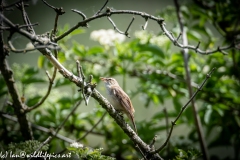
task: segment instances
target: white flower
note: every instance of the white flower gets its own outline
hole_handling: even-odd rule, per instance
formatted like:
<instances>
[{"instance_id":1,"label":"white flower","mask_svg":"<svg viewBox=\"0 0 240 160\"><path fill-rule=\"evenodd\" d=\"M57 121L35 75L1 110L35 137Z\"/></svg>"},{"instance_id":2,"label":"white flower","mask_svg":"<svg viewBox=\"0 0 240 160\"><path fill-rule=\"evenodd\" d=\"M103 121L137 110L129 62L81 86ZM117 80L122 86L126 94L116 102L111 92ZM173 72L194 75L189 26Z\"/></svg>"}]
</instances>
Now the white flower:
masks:
<instances>
[{"instance_id":1,"label":"white flower","mask_svg":"<svg viewBox=\"0 0 240 160\"><path fill-rule=\"evenodd\" d=\"M74 142L70 144L70 147L78 148L82 148L83 146L83 144L76 142Z\"/></svg>"},{"instance_id":2,"label":"white flower","mask_svg":"<svg viewBox=\"0 0 240 160\"><path fill-rule=\"evenodd\" d=\"M111 29L106 30L102 29L100 30L96 30L91 33L90 38L95 41L97 41L102 45L109 46L111 46L115 43L113 42L118 42L120 43L124 41L125 40L125 36L119 33L114 31L115 30Z\"/></svg>"},{"instance_id":3,"label":"white flower","mask_svg":"<svg viewBox=\"0 0 240 160\"><path fill-rule=\"evenodd\" d=\"M152 45L153 44L160 46L166 46L164 45L168 42L168 38L165 35L157 36L152 33L150 33L144 30L145 31L136 31L135 33L135 37L139 39L141 44L145 44L149 41Z\"/></svg>"}]
</instances>

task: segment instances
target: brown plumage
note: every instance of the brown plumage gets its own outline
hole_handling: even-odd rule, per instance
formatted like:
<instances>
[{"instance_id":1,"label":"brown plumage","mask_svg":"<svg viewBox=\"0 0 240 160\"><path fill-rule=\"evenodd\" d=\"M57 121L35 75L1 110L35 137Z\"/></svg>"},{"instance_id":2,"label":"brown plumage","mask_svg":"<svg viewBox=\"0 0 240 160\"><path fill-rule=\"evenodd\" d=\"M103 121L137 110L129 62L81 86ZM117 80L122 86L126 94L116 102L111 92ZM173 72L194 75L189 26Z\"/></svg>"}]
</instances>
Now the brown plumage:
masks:
<instances>
[{"instance_id":1,"label":"brown plumage","mask_svg":"<svg viewBox=\"0 0 240 160\"><path fill-rule=\"evenodd\" d=\"M126 114L131 121L133 125L136 132L137 134L137 130L134 119L134 113L135 111L132 104L130 99L128 96L122 89L119 85L117 81L113 78L107 78L101 77L100 79L104 82L107 90L108 96L109 97L108 99L115 109L120 111Z\"/></svg>"}]
</instances>

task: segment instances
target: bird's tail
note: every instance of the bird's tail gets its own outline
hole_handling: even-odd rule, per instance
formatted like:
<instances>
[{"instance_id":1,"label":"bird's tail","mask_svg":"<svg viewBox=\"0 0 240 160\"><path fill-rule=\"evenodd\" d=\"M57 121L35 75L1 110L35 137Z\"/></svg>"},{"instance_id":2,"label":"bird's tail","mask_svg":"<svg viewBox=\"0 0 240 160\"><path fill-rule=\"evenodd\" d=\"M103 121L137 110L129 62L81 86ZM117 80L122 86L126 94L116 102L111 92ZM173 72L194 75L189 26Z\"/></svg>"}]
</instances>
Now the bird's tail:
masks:
<instances>
[{"instance_id":1,"label":"bird's tail","mask_svg":"<svg viewBox=\"0 0 240 160\"><path fill-rule=\"evenodd\" d=\"M128 116L132 123L135 131L136 133L137 134L138 134L137 130L134 119L134 115L132 114L127 114L130 116Z\"/></svg>"}]
</instances>

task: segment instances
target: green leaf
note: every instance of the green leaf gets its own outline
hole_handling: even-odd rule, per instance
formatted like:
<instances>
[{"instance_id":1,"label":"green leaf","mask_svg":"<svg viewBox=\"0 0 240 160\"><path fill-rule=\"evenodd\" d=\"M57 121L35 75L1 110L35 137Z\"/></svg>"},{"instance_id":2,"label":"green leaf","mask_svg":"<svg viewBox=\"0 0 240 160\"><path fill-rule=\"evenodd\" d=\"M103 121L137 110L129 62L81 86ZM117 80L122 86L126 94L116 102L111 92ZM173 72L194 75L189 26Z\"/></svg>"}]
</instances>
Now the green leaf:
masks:
<instances>
[{"instance_id":1,"label":"green leaf","mask_svg":"<svg viewBox=\"0 0 240 160\"><path fill-rule=\"evenodd\" d=\"M41 55L41 56L38 57L38 66L40 69L44 67L45 59L45 57Z\"/></svg>"},{"instance_id":2,"label":"green leaf","mask_svg":"<svg viewBox=\"0 0 240 160\"><path fill-rule=\"evenodd\" d=\"M174 105L174 107L178 113L180 111L182 107L182 103L181 103L179 98L178 97L177 95L176 98L175 96L172 100Z\"/></svg>"},{"instance_id":3,"label":"green leaf","mask_svg":"<svg viewBox=\"0 0 240 160\"><path fill-rule=\"evenodd\" d=\"M207 124L209 124L211 118L212 110L211 106L209 106L211 105L207 106L207 111L205 113L204 118L204 122Z\"/></svg>"},{"instance_id":4,"label":"green leaf","mask_svg":"<svg viewBox=\"0 0 240 160\"><path fill-rule=\"evenodd\" d=\"M25 77L22 79L22 83L25 84L38 83L46 82L47 81L42 78L32 77L29 78Z\"/></svg>"},{"instance_id":5,"label":"green leaf","mask_svg":"<svg viewBox=\"0 0 240 160\"><path fill-rule=\"evenodd\" d=\"M38 103L38 101L43 97L39 95L33 97L29 99L28 98L26 104L29 106L31 106L37 103Z\"/></svg>"},{"instance_id":6,"label":"green leaf","mask_svg":"<svg viewBox=\"0 0 240 160\"><path fill-rule=\"evenodd\" d=\"M166 57L164 55L164 51L163 53L162 49L157 46L153 44L147 44L141 45L143 44L138 44L138 48L140 52L147 51L154 53L152 54L156 54L156 55L161 57L162 58Z\"/></svg>"},{"instance_id":7,"label":"green leaf","mask_svg":"<svg viewBox=\"0 0 240 160\"><path fill-rule=\"evenodd\" d=\"M88 54L93 55L91 54L95 55L101 53L105 52L104 51L103 47L97 46L95 47L93 47L88 50Z\"/></svg>"}]
</instances>

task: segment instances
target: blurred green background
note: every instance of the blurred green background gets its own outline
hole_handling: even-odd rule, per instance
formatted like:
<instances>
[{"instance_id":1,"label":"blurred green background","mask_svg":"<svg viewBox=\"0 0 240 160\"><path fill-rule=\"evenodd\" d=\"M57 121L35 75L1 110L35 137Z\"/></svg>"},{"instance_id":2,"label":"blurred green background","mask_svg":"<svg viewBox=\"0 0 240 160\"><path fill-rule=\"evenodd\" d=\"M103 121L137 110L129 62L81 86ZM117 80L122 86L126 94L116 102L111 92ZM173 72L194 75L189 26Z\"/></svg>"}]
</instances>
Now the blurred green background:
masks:
<instances>
[{"instance_id":1,"label":"blurred green background","mask_svg":"<svg viewBox=\"0 0 240 160\"><path fill-rule=\"evenodd\" d=\"M174 46L164 35L156 22L150 21L145 32L140 30L145 21L141 16L135 16L135 20L129 31L131 38L126 38L124 42L115 42L111 45L101 45L98 41L90 38L91 33L96 30L105 29L114 29L106 17L89 22L89 28L80 28L77 35L71 35L58 43L62 48L59 54L59 60L67 69L76 74L75 60L79 60L87 77L92 74L94 78L93 81L98 84L97 89L105 96L104 84L98 80L100 76L112 76L116 78L121 86L130 96L136 111L135 117L139 135L146 143L150 143L154 135L159 135L155 146L159 146L166 140L166 115L163 109L167 110L169 124L174 119L181 108L187 101L189 96L186 84L184 80L186 74L185 72L180 48ZM206 56L201 55L190 50L190 57L188 63L190 69L195 91L197 85L201 84L211 68L216 66L217 70L204 88L196 98L198 110L211 159L234 159L239 158L240 138L239 125L239 108L240 104L239 95L239 69L240 63L239 50L232 49L227 51L229 55L224 55L219 52ZM229 44L233 38L239 34L239 27L236 22L238 17L236 7L237 1L222 2L213 2L203 1L215 7L207 9L190 0L180 2L188 38L190 44L196 45L201 41L200 48L204 50L212 49ZM40 52L35 51L24 54L13 53L7 58L11 67L13 68L16 81L20 94L26 98L26 105L31 106L38 102L47 90L48 79L44 72L47 70L52 74L53 67ZM38 108L27 115L31 122L47 128L55 129L64 119L68 114L73 106L81 97L77 87L58 74L54 86L48 100ZM108 114L92 133L80 142L93 148L103 146L103 153L121 159L135 159L139 157L129 139L121 130ZM165 159L172 159L183 153L189 158L201 152L190 105L180 119L174 129L170 144L161 154ZM160 16L165 19L166 27L177 37L180 32L173 1L142 0L136 1L122 1L112 0L106 5L117 10L132 10L141 11L156 16ZM88 107L82 103L59 133L74 140L84 135L103 115L104 111L95 100L91 99ZM82 11L89 18L101 8L105 1L81 1L77 0L65 1L48 0L51 5L64 8L65 14L59 17L59 35L83 19L78 15L70 10L75 9ZM55 12L40 1L29 1L30 6L26 10L33 24L38 21L39 25L34 27L36 34L42 34L52 30L54 22ZM22 140L18 134L18 129L15 123L5 120L0 125L9 127L6 139L2 138L3 146L11 142L18 142ZM119 30L125 31L133 15L111 15ZM50 145L50 152L60 151L70 144L55 138ZM12 39L15 48L24 48L29 41L17 34ZM6 12L5 16L15 23L22 24L20 11ZM48 135L39 131L34 130L35 140L44 141ZM11 106L3 103L2 112L13 113ZM1 101L4 102L10 98L6 95L2 95ZM7 90L3 83L2 90ZM224 19L222 15L227 15Z\"/></svg>"}]
</instances>

